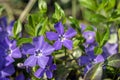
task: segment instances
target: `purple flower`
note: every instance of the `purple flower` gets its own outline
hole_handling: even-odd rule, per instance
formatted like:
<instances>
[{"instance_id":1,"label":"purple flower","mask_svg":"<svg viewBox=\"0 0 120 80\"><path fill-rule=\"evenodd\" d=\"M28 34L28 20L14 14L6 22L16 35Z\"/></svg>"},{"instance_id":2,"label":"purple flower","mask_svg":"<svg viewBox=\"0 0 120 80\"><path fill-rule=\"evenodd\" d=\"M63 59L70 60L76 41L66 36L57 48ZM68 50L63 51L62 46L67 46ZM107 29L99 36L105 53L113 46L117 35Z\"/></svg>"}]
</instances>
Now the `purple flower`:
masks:
<instances>
[{"instance_id":1,"label":"purple flower","mask_svg":"<svg viewBox=\"0 0 120 80\"><path fill-rule=\"evenodd\" d=\"M57 32L58 33L52 32L47 32L46 35L49 40L55 40L54 46L56 50L58 50L62 48L62 44L63 45L70 50L72 49L73 44L72 40L69 39L71 38L77 34L77 33L74 29L70 27L66 32L64 32L64 28L61 22L59 22L54 25L54 26Z\"/></svg>"},{"instance_id":2,"label":"purple flower","mask_svg":"<svg viewBox=\"0 0 120 80\"><path fill-rule=\"evenodd\" d=\"M86 27L87 28L85 24L80 24L81 29L83 37L85 38L87 44L91 44L92 43L95 41L95 31L87 31L89 30L85 31ZM94 28L93 26L94 30L97 30Z\"/></svg>"},{"instance_id":3,"label":"purple flower","mask_svg":"<svg viewBox=\"0 0 120 80\"><path fill-rule=\"evenodd\" d=\"M15 80L25 80L25 77L22 73L18 75Z\"/></svg>"},{"instance_id":4,"label":"purple flower","mask_svg":"<svg viewBox=\"0 0 120 80\"><path fill-rule=\"evenodd\" d=\"M1 78L0 76L0 80L11 80L8 78Z\"/></svg>"},{"instance_id":5,"label":"purple flower","mask_svg":"<svg viewBox=\"0 0 120 80\"><path fill-rule=\"evenodd\" d=\"M95 40L95 32L91 31L85 31L87 32L83 32L83 36L85 39L87 44L93 43Z\"/></svg>"},{"instance_id":6,"label":"purple flower","mask_svg":"<svg viewBox=\"0 0 120 80\"><path fill-rule=\"evenodd\" d=\"M10 40L6 37L4 41L2 42L4 43L0 43L0 50L2 50L3 54L2 52L1 56L5 57L6 62L6 66L7 66L14 62L14 58L21 58L22 56L21 52L20 51L19 47L16 46L16 41L14 40Z\"/></svg>"},{"instance_id":7,"label":"purple flower","mask_svg":"<svg viewBox=\"0 0 120 80\"><path fill-rule=\"evenodd\" d=\"M118 44L116 43L112 44L108 43L106 43L103 48L104 52L109 55L109 56L117 53L118 51Z\"/></svg>"},{"instance_id":8,"label":"purple flower","mask_svg":"<svg viewBox=\"0 0 120 80\"><path fill-rule=\"evenodd\" d=\"M79 65L81 65L82 66L87 64L90 63L90 60L88 56L81 56L79 59Z\"/></svg>"},{"instance_id":9,"label":"purple flower","mask_svg":"<svg viewBox=\"0 0 120 80\"><path fill-rule=\"evenodd\" d=\"M6 66L1 70L0 71L0 77L4 78L8 76L11 76L15 71L14 67L11 63L11 65Z\"/></svg>"},{"instance_id":10,"label":"purple flower","mask_svg":"<svg viewBox=\"0 0 120 80\"><path fill-rule=\"evenodd\" d=\"M51 55L51 54L54 50L54 48L46 42L45 43L44 38L42 35L41 37L35 38L34 37L33 42L34 48L31 48L26 51L26 53L27 53L31 55L25 60L24 65L27 66L31 66L32 67L37 65L38 64L41 68L45 68L47 64L49 59L49 55Z\"/></svg>"},{"instance_id":11,"label":"purple flower","mask_svg":"<svg viewBox=\"0 0 120 80\"><path fill-rule=\"evenodd\" d=\"M13 22L12 20L8 26L7 19L6 17L2 17L1 19L0 17L0 35L1 33L0 38L3 39L7 36L12 36L13 34L12 33L12 29L14 24L14 20Z\"/></svg>"},{"instance_id":12,"label":"purple flower","mask_svg":"<svg viewBox=\"0 0 120 80\"><path fill-rule=\"evenodd\" d=\"M39 68L34 74L37 78L41 78L44 74L45 72L48 79L49 77L49 79L53 77L53 71L56 70L56 65L52 63L52 56L50 56L49 61L46 67L47 68L42 69L44 68Z\"/></svg>"}]
</instances>

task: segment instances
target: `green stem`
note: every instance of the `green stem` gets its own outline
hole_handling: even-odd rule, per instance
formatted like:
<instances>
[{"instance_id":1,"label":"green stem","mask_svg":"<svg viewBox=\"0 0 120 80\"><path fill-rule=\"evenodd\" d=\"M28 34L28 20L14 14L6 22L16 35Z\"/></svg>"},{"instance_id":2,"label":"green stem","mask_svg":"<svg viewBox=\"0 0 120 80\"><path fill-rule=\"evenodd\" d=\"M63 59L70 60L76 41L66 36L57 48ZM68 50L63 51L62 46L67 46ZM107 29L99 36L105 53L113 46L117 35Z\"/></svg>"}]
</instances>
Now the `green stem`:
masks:
<instances>
[{"instance_id":1,"label":"green stem","mask_svg":"<svg viewBox=\"0 0 120 80\"><path fill-rule=\"evenodd\" d=\"M120 28L118 28L118 53L120 53Z\"/></svg>"},{"instance_id":2,"label":"green stem","mask_svg":"<svg viewBox=\"0 0 120 80\"><path fill-rule=\"evenodd\" d=\"M19 18L20 21L23 22L27 15L30 11L37 0L30 0L26 7L22 13Z\"/></svg>"},{"instance_id":3,"label":"green stem","mask_svg":"<svg viewBox=\"0 0 120 80\"><path fill-rule=\"evenodd\" d=\"M64 48L65 50L65 66L67 63L67 58L66 60L67 56L66 48Z\"/></svg>"},{"instance_id":4,"label":"green stem","mask_svg":"<svg viewBox=\"0 0 120 80\"><path fill-rule=\"evenodd\" d=\"M76 0L72 0L72 16L76 18L76 10L77 8L76 7L77 3L76 5Z\"/></svg>"}]
</instances>

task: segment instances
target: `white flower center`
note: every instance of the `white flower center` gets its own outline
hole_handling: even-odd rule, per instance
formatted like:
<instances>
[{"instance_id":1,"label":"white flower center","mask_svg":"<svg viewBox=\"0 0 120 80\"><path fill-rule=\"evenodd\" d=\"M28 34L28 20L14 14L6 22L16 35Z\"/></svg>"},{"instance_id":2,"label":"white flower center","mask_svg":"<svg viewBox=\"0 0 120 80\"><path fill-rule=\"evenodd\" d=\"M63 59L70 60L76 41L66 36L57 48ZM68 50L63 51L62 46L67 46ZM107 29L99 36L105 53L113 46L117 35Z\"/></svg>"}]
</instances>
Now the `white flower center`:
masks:
<instances>
[{"instance_id":1,"label":"white flower center","mask_svg":"<svg viewBox=\"0 0 120 80\"><path fill-rule=\"evenodd\" d=\"M64 35L59 35L59 40L62 42L66 39Z\"/></svg>"},{"instance_id":2,"label":"white flower center","mask_svg":"<svg viewBox=\"0 0 120 80\"><path fill-rule=\"evenodd\" d=\"M37 50L36 52L35 50L35 56L39 56L38 57L42 56L42 51L41 50Z\"/></svg>"}]
</instances>

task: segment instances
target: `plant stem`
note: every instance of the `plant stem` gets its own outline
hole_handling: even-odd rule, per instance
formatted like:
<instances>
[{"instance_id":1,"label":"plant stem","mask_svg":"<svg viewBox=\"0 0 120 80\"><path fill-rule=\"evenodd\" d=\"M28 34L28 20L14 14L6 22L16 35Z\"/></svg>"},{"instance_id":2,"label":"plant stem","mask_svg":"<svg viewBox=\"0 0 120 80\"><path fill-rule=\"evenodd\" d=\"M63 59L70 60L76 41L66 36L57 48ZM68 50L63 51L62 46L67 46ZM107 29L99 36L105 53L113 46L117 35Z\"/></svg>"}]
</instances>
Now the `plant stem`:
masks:
<instances>
[{"instance_id":1,"label":"plant stem","mask_svg":"<svg viewBox=\"0 0 120 80\"><path fill-rule=\"evenodd\" d=\"M67 56L66 48L64 48L65 50L65 66L67 62L67 58L66 60Z\"/></svg>"},{"instance_id":2,"label":"plant stem","mask_svg":"<svg viewBox=\"0 0 120 80\"><path fill-rule=\"evenodd\" d=\"M120 53L120 28L118 28L118 35L117 33L118 37L118 53Z\"/></svg>"},{"instance_id":3,"label":"plant stem","mask_svg":"<svg viewBox=\"0 0 120 80\"><path fill-rule=\"evenodd\" d=\"M23 22L27 15L30 11L37 0L30 0L29 2L22 13L19 18L20 21Z\"/></svg>"},{"instance_id":4,"label":"plant stem","mask_svg":"<svg viewBox=\"0 0 120 80\"><path fill-rule=\"evenodd\" d=\"M76 7L77 3L76 5L76 0L72 0L72 16L76 18L76 10L77 8Z\"/></svg>"}]
</instances>

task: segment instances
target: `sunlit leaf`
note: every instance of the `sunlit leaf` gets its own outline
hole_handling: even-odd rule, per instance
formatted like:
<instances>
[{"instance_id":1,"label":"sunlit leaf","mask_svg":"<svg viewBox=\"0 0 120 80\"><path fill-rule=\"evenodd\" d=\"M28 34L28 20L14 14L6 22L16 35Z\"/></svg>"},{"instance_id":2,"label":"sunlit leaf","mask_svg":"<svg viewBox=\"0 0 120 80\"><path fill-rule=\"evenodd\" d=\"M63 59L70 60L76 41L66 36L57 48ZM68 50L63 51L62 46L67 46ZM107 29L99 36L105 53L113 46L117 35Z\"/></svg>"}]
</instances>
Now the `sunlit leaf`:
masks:
<instances>
[{"instance_id":1,"label":"sunlit leaf","mask_svg":"<svg viewBox=\"0 0 120 80\"><path fill-rule=\"evenodd\" d=\"M39 0L38 4L40 11L40 13L46 13L47 11L47 4L45 0Z\"/></svg>"},{"instance_id":2,"label":"sunlit leaf","mask_svg":"<svg viewBox=\"0 0 120 80\"><path fill-rule=\"evenodd\" d=\"M30 38L22 38L20 39L19 39L17 43L19 46L25 43L31 43L32 41L32 39Z\"/></svg>"},{"instance_id":3,"label":"sunlit leaf","mask_svg":"<svg viewBox=\"0 0 120 80\"><path fill-rule=\"evenodd\" d=\"M52 17L54 19L57 21L58 21L65 17L65 14L61 7L56 3L55 4L55 12Z\"/></svg>"},{"instance_id":4,"label":"sunlit leaf","mask_svg":"<svg viewBox=\"0 0 120 80\"><path fill-rule=\"evenodd\" d=\"M18 37L17 36L22 30L22 25L20 21L19 20L15 22L14 26L12 32L13 30L13 33L14 37Z\"/></svg>"},{"instance_id":5,"label":"sunlit leaf","mask_svg":"<svg viewBox=\"0 0 120 80\"><path fill-rule=\"evenodd\" d=\"M95 47L94 50L95 54L97 55L102 53L103 52L102 48L98 47Z\"/></svg>"}]
</instances>

